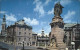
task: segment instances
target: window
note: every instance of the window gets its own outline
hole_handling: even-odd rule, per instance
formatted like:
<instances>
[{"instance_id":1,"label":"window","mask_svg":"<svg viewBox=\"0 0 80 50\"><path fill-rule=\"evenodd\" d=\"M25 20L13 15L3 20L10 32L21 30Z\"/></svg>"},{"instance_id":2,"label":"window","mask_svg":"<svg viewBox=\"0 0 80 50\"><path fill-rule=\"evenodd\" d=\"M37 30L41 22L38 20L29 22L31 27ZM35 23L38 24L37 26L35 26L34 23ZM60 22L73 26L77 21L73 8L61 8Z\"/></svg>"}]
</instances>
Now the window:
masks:
<instances>
[{"instance_id":1,"label":"window","mask_svg":"<svg viewBox=\"0 0 80 50\"><path fill-rule=\"evenodd\" d=\"M2 29L5 29L4 25L2 25Z\"/></svg>"},{"instance_id":2,"label":"window","mask_svg":"<svg viewBox=\"0 0 80 50\"><path fill-rule=\"evenodd\" d=\"M31 34L30 32L29 35Z\"/></svg>"},{"instance_id":3,"label":"window","mask_svg":"<svg viewBox=\"0 0 80 50\"><path fill-rule=\"evenodd\" d=\"M30 37L29 40L30 42Z\"/></svg>"},{"instance_id":4,"label":"window","mask_svg":"<svg viewBox=\"0 0 80 50\"><path fill-rule=\"evenodd\" d=\"M67 27L64 28L67 29Z\"/></svg>"},{"instance_id":5,"label":"window","mask_svg":"<svg viewBox=\"0 0 80 50\"><path fill-rule=\"evenodd\" d=\"M44 42L43 40L42 42Z\"/></svg>"},{"instance_id":6,"label":"window","mask_svg":"<svg viewBox=\"0 0 80 50\"><path fill-rule=\"evenodd\" d=\"M36 36L34 36L34 39L36 39Z\"/></svg>"},{"instance_id":7,"label":"window","mask_svg":"<svg viewBox=\"0 0 80 50\"><path fill-rule=\"evenodd\" d=\"M19 42L21 39L22 38L19 38Z\"/></svg>"},{"instance_id":8,"label":"window","mask_svg":"<svg viewBox=\"0 0 80 50\"><path fill-rule=\"evenodd\" d=\"M19 29L20 30L21 30L20 26Z\"/></svg>"},{"instance_id":9,"label":"window","mask_svg":"<svg viewBox=\"0 0 80 50\"><path fill-rule=\"evenodd\" d=\"M35 42L32 42L33 45L35 45Z\"/></svg>"},{"instance_id":10,"label":"window","mask_svg":"<svg viewBox=\"0 0 80 50\"><path fill-rule=\"evenodd\" d=\"M26 35L26 32L25 33Z\"/></svg>"},{"instance_id":11,"label":"window","mask_svg":"<svg viewBox=\"0 0 80 50\"><path fill-rule=\"evenodd\" d=\"M21 32L19 32L19 35L21 35Z\"/></svg>"},{"instance_id":12,"label":"window","mask_svg":"<svg viewBox=\"0 0 80 50\"><path fill-rule=\"evenodd\" d=\"M16 35L16 32L15 33Z\"/></svg>"},{"instance_id":13,"label":"window","mask_svg":"<svg viewBox=\"0 0 80 50\"><path fill-rule=\"evenodd\" d=\"M26 31L26 28L25 29Z\"/></svg>"},{"instance_id":14,"label":"window","mask_svg":"<svg viewBox=\"0 0 80 50\"><path fill-rule=\"evenodd\" d=\"M24 41L26 41L26 38L24 38Z\"/></svg>"},{"instance_id":15,"label":"window","mask_svg":"<svg viewBox=\"0 0 80 50\"><path fill-rule=\"evenodd\" d=\"M21 43L18 43L18 45L21 45Z\"/></svg>"},{"instance_id":16,"label":"window","mask_svg":"<svg viewBox=\"0 0 80 50\"><path fill-rule=\"evenodd\" d=\"M29 43L26 44L29 46Z\"/></svg>"}]
</instances>

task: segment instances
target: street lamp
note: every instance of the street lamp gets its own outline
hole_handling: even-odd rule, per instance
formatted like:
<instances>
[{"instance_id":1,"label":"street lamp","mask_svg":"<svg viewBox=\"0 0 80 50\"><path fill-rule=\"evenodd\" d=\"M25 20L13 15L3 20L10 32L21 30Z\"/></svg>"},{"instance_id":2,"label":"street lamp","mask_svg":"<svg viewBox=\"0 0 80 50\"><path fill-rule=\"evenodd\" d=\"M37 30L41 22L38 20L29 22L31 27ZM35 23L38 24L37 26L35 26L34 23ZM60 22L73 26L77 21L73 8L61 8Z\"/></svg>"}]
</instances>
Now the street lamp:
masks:
<instances>
[{"instance_id":1,"label":"street lamp","mask_svg":"<svg viewBox=\"0 0 80 50\"><path fill-rule=\"evenodd\" d=\"M23 50L24 50L24 39L23 41Z\"/></svg>"},{"instance_id":2,"label":"street lamp","mask_svg":"<svg viewBox=\"0 0 80 50\"><path fill-rule=\"evenodd\" d=\"M72 46L73 49L75 50L75 42L71 42ZM73 47L74 45L74 48Z\"/></svg>"},{"instance_id":3,"label":"street lamp","mask_svg":"<svg viewBox=\"0 0 80 50\"><path fill-rule=\"evenodd\" d=\"M24 50L24 39L23 42L21 42L23 46L22 50Z\"/></svg>"}]
</instances>

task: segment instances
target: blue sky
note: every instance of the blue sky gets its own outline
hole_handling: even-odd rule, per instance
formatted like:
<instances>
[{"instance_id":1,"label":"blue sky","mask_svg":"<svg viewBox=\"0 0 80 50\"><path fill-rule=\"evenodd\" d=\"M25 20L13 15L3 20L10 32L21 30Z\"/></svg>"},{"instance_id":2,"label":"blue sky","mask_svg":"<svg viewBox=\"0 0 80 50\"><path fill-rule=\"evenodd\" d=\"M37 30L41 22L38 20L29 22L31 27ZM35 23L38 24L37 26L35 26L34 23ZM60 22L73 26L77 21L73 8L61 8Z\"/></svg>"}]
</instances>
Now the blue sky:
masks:
<instances>
[{"instance_id":1,"label":"blue sky","mask_svg":"<svg viewBox=\"0 0 80 50\"><path fill-rule=\"evenodd\" d=\"M7 23L7 26L13 24L15 24L13 23L19 20L24 19L26 23L27 24L32 26L33 27L33 31L40 34L42 29L43 28L46 34L50 34L49 33L51 30L50 25L49 25L52 20L53 16L54 18L54 12L53 14L54 10L54 6L56 2L57 3L59 1L60 1L61 5L65 8L63 8L63 14L62 12L61 16L64 20L65 23L76 23L77 21L80 22L80 0L4 0L0 0L0 31L1 29L1 25L2 19L1 19L5 13L6 17Z\"/></svg>"}]
</instances>

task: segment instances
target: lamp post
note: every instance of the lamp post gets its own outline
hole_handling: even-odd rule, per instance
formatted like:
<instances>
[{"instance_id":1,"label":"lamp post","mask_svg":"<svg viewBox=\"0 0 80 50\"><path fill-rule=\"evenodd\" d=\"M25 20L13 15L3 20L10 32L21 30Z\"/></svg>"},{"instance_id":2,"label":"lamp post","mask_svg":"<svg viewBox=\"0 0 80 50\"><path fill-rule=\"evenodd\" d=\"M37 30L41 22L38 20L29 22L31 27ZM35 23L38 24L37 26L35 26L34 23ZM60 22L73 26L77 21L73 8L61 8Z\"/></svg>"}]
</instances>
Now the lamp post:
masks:
<instances>
[{"instance_id":1,"label":"lamp post","mask_svg":"<svg viewBox=\"0 0 80 50\"><path fill-rule=\"evenodd\" d=\"M24 42L25 44L24 40L21 42L22 46L22 50L24 50Z\"/></svg>"},{"instance_id":2,"label":"lamp post","mask_svg":"<svg viewBox=\"0 0 80 50\"><path fill-rule=\"evenodd\" d=\"M23 41L23 50L24 50L24 39Z\"/></svg>"},{"instance_id":3,"label":"lamp post","mask_svg":"<svg viewBox=\"0 0 80 50\"><path fill-rule=\"evenodd\" d=\"M71 42L72 46L73 49L75 50L75 42ZM74 48L73 47L74 45Z\"/></svg>"}]
</instances>

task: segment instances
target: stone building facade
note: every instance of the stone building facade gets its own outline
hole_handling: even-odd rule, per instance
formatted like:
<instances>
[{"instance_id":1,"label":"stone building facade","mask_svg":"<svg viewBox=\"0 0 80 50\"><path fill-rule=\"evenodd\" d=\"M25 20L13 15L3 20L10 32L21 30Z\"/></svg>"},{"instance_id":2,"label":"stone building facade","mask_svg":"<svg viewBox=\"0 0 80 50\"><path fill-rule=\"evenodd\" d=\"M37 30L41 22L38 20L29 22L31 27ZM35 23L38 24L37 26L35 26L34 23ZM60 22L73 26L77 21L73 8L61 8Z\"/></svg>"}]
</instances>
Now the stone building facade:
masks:
<instances>
[{"instance_id":1,"label":"stone building facade","mask_svg":"<svg viewBox=\"0 0 80 50\"><path fill-rule=\"evenodd\" d=\"M6 20L5 15L3 15L2 22L2 28L0 36L0 41L1 41L5 42L6 40L7 33L6 26Z\"/></svg>"},{"instance_id":2,"label":"stone building facade","mask_svg":"<svg viewBox=\"0 0 80 50\"><path fill-rule=\"evenodd\" d=\"M1 33L2 35L6 34L6 19L4 14L3 18L2 27Z\"/></svg>"},{"instance_id":3,"label":"stone building facade","mask_svg":"<svg viewBox=\"0 0 80 50\"><path fill-rule=\"evenodd\" d=\"M77 49L75 50L80 49L80 42L79 44L80 40L80 24L66 24L64 28L66 29L64 29L65 31L66 37L65 38L66 40L65 41L67 45L67 48L70 50L75 49ZM67 26L66 27L66 25L67 25ZM73 43L75 44L72 44Z\"/></svg>"},{"instance_id":4,"label":"stone building facade","mask_svg":"<svg viewBox=\"0 0 80 50\"><path fill-rule=\"evenodd\" d=\"M14 23L16 24L8 26L7 29L7 42L17 46L21 46L23 41L24 41L24 45L27 46L31 46L32 44L32 27L28 25L25 25L27 24L23 21L25 20L21 20L16 22Z\"/></svg>"},{"instance_id":5,"label":"stone building facade","mask_svg":"<svg viewBox=\"0 0 80 50\"><path fill-rule=\"evenodd\" d=\"M43 29L41 35L38 35L37 38L37 46L46 47L49 45L49 36L47 34L46 36Z\"/></svg>"},{"instance_id":6,"label":"stone building facade","mask_svg":"<svg viewBox=\"0 0 80 50\"><path fill-rule=\"evenodd\" d=\"M33 32L32 35L32 46L37 46L37 34Z\"/></svg>"}]
</instances>

